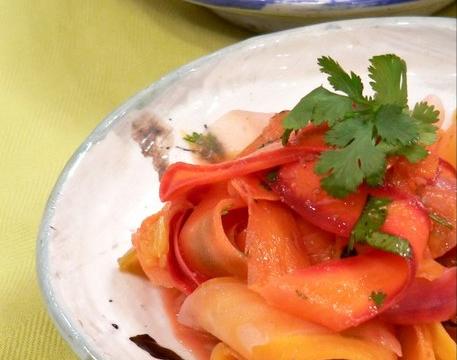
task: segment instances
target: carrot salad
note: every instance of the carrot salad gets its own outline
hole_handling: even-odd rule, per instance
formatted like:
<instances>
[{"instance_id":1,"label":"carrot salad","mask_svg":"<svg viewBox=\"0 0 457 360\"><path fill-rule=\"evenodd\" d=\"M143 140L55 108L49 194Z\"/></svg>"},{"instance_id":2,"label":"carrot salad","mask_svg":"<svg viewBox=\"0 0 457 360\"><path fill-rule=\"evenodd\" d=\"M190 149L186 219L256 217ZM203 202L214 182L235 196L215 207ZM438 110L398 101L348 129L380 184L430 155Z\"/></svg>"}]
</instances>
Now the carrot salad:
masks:
<instances>
[{"instance_id":1,"label":"carrot salad","mask_svg":"<svg viewBox=\"0 0 457 360\"><path fill-rule=\"evenodd\" d=\"M181 324L212 335L220 342L212 349L211 360L404 359L455 359L456 281L456 220L455 119L447 130L439 130L444 111L424 101L409 109L408 104L405 62L396 55L388 54L371 57L368 72L373 95L365 96L360 76L346 71L329 56L318 59L321 72L327 75L333 91L319 87L304 96L294 108L274 115L257 138L233 159L212 164L173 163L161 177L160 196L165 205L161 211L145 219L132 237L133 249L120 260L121 268L141 270L155 286L179 289L186 297L177 317ZM196 143L205 135L194 133L185 140Z\"/></svg>"}]
</instances>

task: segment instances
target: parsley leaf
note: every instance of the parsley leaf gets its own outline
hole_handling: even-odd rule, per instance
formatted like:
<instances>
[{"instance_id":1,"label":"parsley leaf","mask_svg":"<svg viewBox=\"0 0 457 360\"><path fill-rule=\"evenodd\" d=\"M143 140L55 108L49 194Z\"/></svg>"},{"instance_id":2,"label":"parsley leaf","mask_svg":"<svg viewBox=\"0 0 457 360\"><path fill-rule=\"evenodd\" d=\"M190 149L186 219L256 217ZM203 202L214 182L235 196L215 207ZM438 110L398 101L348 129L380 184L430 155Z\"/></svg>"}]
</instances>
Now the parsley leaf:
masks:
<instances>
[{"instance_id":1,"label":"parsley leaf","mask_svg":"<svg viewBox=\"0 0 457 360\"><path fill-rule=\"evenodd\" d=\"M374 93L373 99L363 95L363 84L360 77L352 72L348 73L333 59L325 56L318 59L321 72L328 74L328 80L334 89L346 95L334 93L320 86L302 98L286 117L283 122L285 130L282 137L283 146L287 144L292 131L297 131L311 123L315 125L327 124L329 128L324 139L333 148L322 153L314 171L322 176L321 185L331 196L344 197L353 192L364 182L371 186L382 185L386 169L386 156L397 155L403 156L411 162L417 162L429 155L424 146L432 144L436 139L437 128L434 124L438 119L439 112L424 102L416 104L412 111L408 108L407 83L407 69L405 61L393 54L387 54L371 57L368 71Z\"/></svg>"},{"instance_id":2,"label":"parsley leaf","mask_svg":"<svg viewBox=\"0 0 457 360\"><path fill-rule=\"evenodd\" d=\"M370 300L372 300L374 304L378 309L382 307L387 296L387 294L382 291L372 291L370 295Z\"/></svg>"},{"instance_id":3,"label":"parsley leaf","mask_svg":"<svg viewBox=\"0 0 457 360\"><path fill-rule=\"evenodd\" d=\"M348 245L348 250L351 251L356 243L362 243L378 249L396 254L403 257L411 257L412 255L411 248L409 242L402 238L385 233L380 232L379 230L384 223L387 216L387 208L391 201L390 199L382 198L370 197L361 215L352 232Z\"/></svg>"}]
</instances>

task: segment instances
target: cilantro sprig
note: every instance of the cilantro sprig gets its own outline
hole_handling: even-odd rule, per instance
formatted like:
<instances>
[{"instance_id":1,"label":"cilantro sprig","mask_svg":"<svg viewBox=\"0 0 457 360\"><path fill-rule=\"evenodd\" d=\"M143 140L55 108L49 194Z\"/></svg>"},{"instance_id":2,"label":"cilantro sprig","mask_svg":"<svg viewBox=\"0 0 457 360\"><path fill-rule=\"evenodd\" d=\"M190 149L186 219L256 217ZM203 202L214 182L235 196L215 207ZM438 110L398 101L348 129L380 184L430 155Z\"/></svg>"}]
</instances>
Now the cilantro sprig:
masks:
<instances>
[{"instance_id":1,"label":"cilantro sprig","mask_svg":"<svg viewBox=\"0 0 457 360\"><path fill-rule=\"evenodd\" d=\"M347 247L349 252L352 251L356 243L366 244L378 249L396 254L403 257L412 257L412 251L408 241L400 237L381 232L380 229L384 223L387 216L387 208L391 201L391 200L384 198L370 197L363 210L362 214L353 229Z\"/></svg>"},{"instance_id":2,"label":"cilantro sprig","mask_svg":"<svg viewBox=\"0 0 457 360\"><path fill-rule=\"evenodd\" d=\"M193 151L199 154L202 158L211 162L217 162L221 161L224 157L224 151L223 147L217 138L211 133L202 133L192 132L191 134L187 134L183 137L183 141L184 140L193 146Z\"/></svg>"},{"instance_id":3,"label":"cilantro sprig","mask_svg":"<svg viewBox=\"0 0 457 360\"><path fill-rule=\"evenodd\" d=\"M372 300L374 304L377 309L380 309L383 305L387 296L388 295L384 292L380 290L381 291L372 291L370 295L370 300Z\"/></svg>"},{"instance_id":4,"label":"cilantro sprig","mask_svg":"<svg viewBox=\"0 0 457 360\"><path fill-rule=\"evenodd\" d=\"M325 56L318 59L320 71L328 75L328 81L338 93L330 91L321 86L315 89L301 99L284 120L283 124L285 129L282 140L286 145L292 132L300 129L311 123L315 125L327 124L329 128L325 137L326 143L333 148L322 153L315 169L316 173L323 175L321 185L331 195L341 198L355 191L364 181L371 186L381 185L385 176L387 156L400 155L405 157L411 162L417 162L429 155L424 147L435 142L437 127L433 124L438 121L439 112L425 102L417 103L411 111L408 106L407 83L407 67L405 61L393 54L372 56L368 70L370 81L374 94L370 97L363 94L364 86L360 77L352 72L348 73L333 59Z\"/></svg>"}]
</instances>

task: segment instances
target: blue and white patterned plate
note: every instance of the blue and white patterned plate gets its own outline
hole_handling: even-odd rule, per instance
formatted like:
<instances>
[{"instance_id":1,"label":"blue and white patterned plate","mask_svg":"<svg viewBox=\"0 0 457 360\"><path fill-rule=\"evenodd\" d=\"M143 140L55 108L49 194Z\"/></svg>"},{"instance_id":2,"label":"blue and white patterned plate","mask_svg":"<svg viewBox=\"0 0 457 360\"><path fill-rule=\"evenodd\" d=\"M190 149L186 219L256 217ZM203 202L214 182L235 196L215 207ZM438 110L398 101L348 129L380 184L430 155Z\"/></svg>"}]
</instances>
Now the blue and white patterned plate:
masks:
<instances>
[{"instance_id":1,"label":"blue and white patterned plate","mask_svg":"<svg viewBox=\"0 0 457 360\"><path fill-rule=\"evenodd\" d=\"M308 24L335 20L366 17L383 16L418 15L429 15L441 9L455 0L184 0L189 2L209 8L222 17L240 26L259 32L266 32L290 28Z\"/></svg>"}]
</instances>

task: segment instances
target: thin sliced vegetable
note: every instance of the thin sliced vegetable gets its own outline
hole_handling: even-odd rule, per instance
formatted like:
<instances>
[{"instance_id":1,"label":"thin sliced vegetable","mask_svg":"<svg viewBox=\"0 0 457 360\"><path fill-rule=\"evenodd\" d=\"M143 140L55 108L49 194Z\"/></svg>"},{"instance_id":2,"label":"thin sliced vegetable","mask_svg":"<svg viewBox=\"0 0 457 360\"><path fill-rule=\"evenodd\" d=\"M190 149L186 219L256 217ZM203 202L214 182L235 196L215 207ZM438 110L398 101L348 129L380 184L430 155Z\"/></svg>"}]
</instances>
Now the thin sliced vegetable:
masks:
<instances>
[{"instance_id":1,"label":"thin sliced vegetable","mask_svg":"<svg viewBox=\"0 0 457 360\"><path fill-rule=\"evenodd\" d=\"M274 339L272 342L254 348L252 360L322 360L335 359L358 360L384 360L397 359L396 355L383 347L374 343L353 338L336 335L313 335L309 336L296 335Z\"/></svg>"},{"instance_id":2,"label":"thin sliced vegetable","mask_svg":"<svg viewBox=\"0 0 457 360\"><path fill-rule=\"evenodd\" d=\"M222 342L216 345L211 353L210 360L243 360L240 355L236 354L232 349Z\"/></svg>"},{"instance_id":3,"label":"thin sliced vegetable","mask_svg":"<svg viewBox=\"0 0 457 360\"><path fill-rule=\"evenodd\" d=\"M450 319L456 312L457 305L456 298L456 293L457 283L456 276L457 272L455 267L446 270L441 277L435 280L431 281L421 278L416 278L411 285L406 291L404 296L401 301L394 305L383 314L383 318L391 323L402 324L411 324L435 322L444 321Z\"/></svg>"},{"instance_id":4,"label":"thin sliced vegetable","mask_svg":"<svg viewBox=\"0 0 457 360\"><path fill-rule=\"evenodd\" d=\"M142 268L137 256L136 251L134 248L130 248L120 259L119 257L118 262L120 270L126 272L141 276L146 276Z\"/></svg>"},{"instance_id":5,"label":"thin sliced vegetable","mask_svg":"<svg viewBox=\"0 0 457 360\"><path fill-rule=\"evenodd\" d=\"M239 196L247 205L252 199L258 200L262 200L279 201L279 196L270 189L267 183L258 176L248 175L249 176L237 177L229 181L228 185L229 193L234 197Z\"/></svg>"},{"instance_id":6,"label":"thin sliced vegetable","mask_svg":"<svg viewBox=\"0 0 457 360\"><path fill-rule=\"evenodd\" d=\"M269 278L284 275L294 270L307 267L310 264L308 258L303 248L300 248L300 232L291 210L290 210L280 203L260 200L249 204L249 219L246 236L246 253L248 257L248 285L261 283L265 283Z\"/></svg>"},{"instance_id":7,"label":"thin sliced vegetable","mask_svg":"<svg viewBox=\"0 0 457 360\"><path fill-rule=\"evenodd\" d=\"M416 262L422 258L429 230L429 221L427 215L423 211L407 201L393 201L389 206L386 220L381 230L389 234L401 237L408 240L412 249L413 258L404 258L388 253L373 250L354 257L326 262L304 269L297 270L281 277L271 279L267 284L254 287L269 302L281 309L304 319L324 325L335 331L340 331L359 324L370 319L384 311L397 302L410 284L416 271Z\"/></svg>"},{"instance_id":8,"label":"thin sliced vegetable","mask_svg":"<svg viewBox=\"0 0 457 360\"><path fill-rule=\"evenodd\" d=\"M241 279L245 279L247 272L247 259L243 252L238 249L235 244L230 241L224 228L223 221L223 217L233 210L241 208L244 204L233 199L213 196L208 192L208 196L195 207L192 213L186 221L183 227L178 241L180 251L184 261L193 272L203 275L202 281L212 277L229 276L235 276Z\"/></svg>"},{"instance_id":9,"label":"thin sliced vegetable","mask_svg":"<svg viewBox=\"0 0 457 360\"><path fill-rule=\"evenodd\" d=\"M441 256L456 246L457 236L456 229L457 225L456 198L457 191L456 170L449 164L442 160L440 160L438 169L437 176L434 182L426 186L418 192L418 195L425 206L431 214L439 216L445 222L433 220L432 227L428 244L433 258Z\"/></svg>"},{"instance_id":10,"label":"thin sliced vegetable","mask_svg":"<svg viewBox=\"0 0 457 360\"><path fill-rule=\"evenodd\" d=\"M403 354L402 359L405 360L434 360L436 359L433 348L432 338L430 333L428 329L425 325L414 325L412 326L404 326L399 329L399 338L402 345Z\"/></svg>"},{"instance_id":11,"label":"thin sliced vegetable","mask_svg":"<svg viewBox=\"0 0 457 360\"><path fill-rule=\"evenodd\" d=\"M277 309L267 304L263 298L252 290L248 289L246 285L232 278L216 278L208 281L199 286L184 302L178 316L179 322L194 329L207 331L222 341L235 351L246 358L250 359L254 347L268 342L277 337L296 334L328 334L329 330L321 326L302 320Z\"/></svg>"},{"instance_id":12,"label":"thin sliced vegetable","mask_svg":"<svg viewBox=\"0 0 457 360\"><path fill-rule=\"evenodd\" d=\"M173 227L174 219L180 216L190 208L190 204L186 202L179 202L177 203L167 204L160 212L145 219L138 230L132 235L132 242L135 249L139 261L144 272L152 283L157 286L161 286L169 288L174 287L183 290L188 288L185 280L171 274L178 274L180 269L176 269L176 264L173 260L174 254L170 249L170 237L173 237L170 233L177 230Z\"/></svg>"},{"instance_id":13,"label":"thin sliced vegetable","mask_svg":"<svg viewBox=\"0 0 457 360\"><path fill-rule=\"evenodd\" d=\"M378 319L373 319L358 326L347 330L343 333L344 335L359 338L370 342L375 344L382 345L386 349L392 352L401 357L402 353L401 345L397 338L395 334L395 329L393 325L384 322Z\"/></svg>"},{"instance_id":14,"label":"thin sliced vegetable","mask_svg":"<svg viewBox=\"0 0 457 360\"><path fill-rule=\"evenodd\" d=\"M323 150L321 147L304 146L293 146L283 147L279 144L272 144L248 156L217 164L201 165L195 165L179 162L173 164L168 167L162 178L160 186L160 197L162 201L172 200L184 195L187 191L198 186L224 181L236 177L267 169L273 168L279 165L295 161L309 154L316 154Z\"/></svg>"},{"instance_id":15,"label":"thin sliced vegetable","mask_svg":"<svg viewBox=\"0 0 457 360\"><path fill-rule=\"evenodd\" d=\"M455 360L457 357L457 346L455 342L449 335L444 328L441 323L436 322L426 325L431 336L433 344L435 355L438 360Z\"/></svg>"},{"instance_id":16,"label":"thin sliced vegetable","mask_svg":"<svg viewBox=\"0 0 457 360\"><path fill-rule=\"evenodd\" d=\"M238 157L243 157L248 155L272 143L280 141L281 136L284 132L284 128L282 124L285 117L288 113L288 111L282 111L282 112L275 114L270 120L268 124L262 131L260 135L239 154Z\"/></svg>"},{"instance_id":17,"label":"thin sliced vegetable","mask_svg":"<svg viewBox=\"0 0 457 360\"><path fill-rule=\"evenodd\" d=\"M316 161L309 161L307 162L297 162L288 164L281 167L278 174L278 179L271 186L275 192L279 194L282 200L306 220L326 231L342 236L348 237L353 227L360 216L366 201L366 193L362 190L343 199L338 199L331 196L324 191L320 185L321 178L314 172Z\"/></svg>"}]
</instances>

